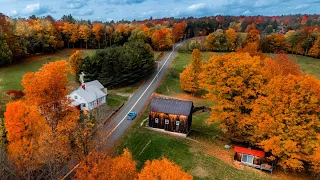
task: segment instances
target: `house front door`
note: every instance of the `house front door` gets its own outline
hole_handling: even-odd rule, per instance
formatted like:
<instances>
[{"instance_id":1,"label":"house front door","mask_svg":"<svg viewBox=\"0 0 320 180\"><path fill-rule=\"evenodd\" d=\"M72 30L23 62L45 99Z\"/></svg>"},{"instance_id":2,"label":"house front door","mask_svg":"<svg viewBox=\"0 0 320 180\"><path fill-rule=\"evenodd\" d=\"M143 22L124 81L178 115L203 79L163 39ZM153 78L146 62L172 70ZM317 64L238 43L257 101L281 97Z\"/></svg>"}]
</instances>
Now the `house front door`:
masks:
<instances>
[{"instance_id":1,"label":"house front door","mask_svg":"<svg viewBox=\"0 0 320 180\"><path fill-rule=\"evenodd\" d=\"M167 132L169 128L169 119L165 119L165 128L164 128Z\"/></svg>"}]
</instances>

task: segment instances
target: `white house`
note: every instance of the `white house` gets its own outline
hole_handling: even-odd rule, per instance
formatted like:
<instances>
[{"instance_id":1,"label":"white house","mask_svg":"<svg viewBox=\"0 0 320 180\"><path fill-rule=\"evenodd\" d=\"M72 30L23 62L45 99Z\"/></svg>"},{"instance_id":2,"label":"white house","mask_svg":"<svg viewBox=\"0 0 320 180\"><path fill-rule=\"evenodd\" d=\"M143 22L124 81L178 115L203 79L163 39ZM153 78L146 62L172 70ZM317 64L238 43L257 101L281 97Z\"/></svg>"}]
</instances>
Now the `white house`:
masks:
<instances>
[{"instance_id":1,"label":"white house","mask_svg":"<svg viewBox=\"0 0 320 180\"><path fill-rule=\"evenodd\" d=\"M69 99L73 100L72 104L70 105L75 106L79 106L81 110L87 110L89 111L101 105L106 103L107 89L97 80L89 82L85 83L83 83L78 89L74 91L69 95L68 94Z\"/></svg>"}]
</instances>

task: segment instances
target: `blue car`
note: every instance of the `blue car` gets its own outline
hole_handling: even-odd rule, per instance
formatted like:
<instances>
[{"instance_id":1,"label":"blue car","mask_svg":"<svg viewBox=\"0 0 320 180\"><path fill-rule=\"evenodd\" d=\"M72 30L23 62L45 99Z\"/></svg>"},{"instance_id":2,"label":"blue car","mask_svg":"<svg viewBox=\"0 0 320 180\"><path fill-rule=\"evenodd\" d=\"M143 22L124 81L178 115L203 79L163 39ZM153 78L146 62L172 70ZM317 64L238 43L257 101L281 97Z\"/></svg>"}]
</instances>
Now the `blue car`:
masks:
<instances>
[{"instance_id":1,"label":"blue car","mask_svg":"<svg viewBox=\"0 0 320 180\"><path fill-rule=\"evenodd\" d=\"M127 120L134 120L137 115L136 112L130 112L127 116Z\"/></svg>"}]
</instances>

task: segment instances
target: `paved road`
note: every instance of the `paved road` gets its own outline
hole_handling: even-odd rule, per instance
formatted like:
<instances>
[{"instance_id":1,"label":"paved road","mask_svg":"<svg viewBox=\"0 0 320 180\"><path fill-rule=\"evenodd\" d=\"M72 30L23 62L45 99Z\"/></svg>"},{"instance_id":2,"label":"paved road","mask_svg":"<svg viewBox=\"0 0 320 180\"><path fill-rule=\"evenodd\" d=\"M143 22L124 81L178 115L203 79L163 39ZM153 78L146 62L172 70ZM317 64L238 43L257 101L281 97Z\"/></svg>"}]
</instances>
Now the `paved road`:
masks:
<instances>
[{"instance_id":1,"label":"paved road","mask_svg":"<svg viewBox=\"0 0 320 180\"><path fill-rule=\"evenodd\" d=\"M102 132L109 132L100 140L101 146L99 149L103 151L107 151L111 149L126 131L134 122L126 119L127 115L130 111L135 111L133 112L141 113L143 109L147 103L153 92L155 91L161 80L165 76L167 69L168 69L176 54L176 52L179 48L181 44L176 44L174 49L170 52L161 60L157 69L153 73L147 81L139 88L126 104L111 121L113 121L103 128ZM75 165L75 167L65 175L62 179L66 179L79 165Z\"/></svg>"}]
</instances>

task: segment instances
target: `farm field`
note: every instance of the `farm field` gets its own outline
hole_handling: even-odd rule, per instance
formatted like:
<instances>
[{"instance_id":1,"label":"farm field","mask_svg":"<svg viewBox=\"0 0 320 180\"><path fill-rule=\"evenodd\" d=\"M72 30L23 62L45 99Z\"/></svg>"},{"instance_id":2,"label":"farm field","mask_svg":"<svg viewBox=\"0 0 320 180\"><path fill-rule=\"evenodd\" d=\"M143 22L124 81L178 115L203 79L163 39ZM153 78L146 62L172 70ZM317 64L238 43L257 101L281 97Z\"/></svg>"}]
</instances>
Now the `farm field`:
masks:
<instances>
[{"instance_id":1,"label":"farm field","mask_svg":"<svg viewBox=\"0 0 320 180\"><path fill-rule=\"evenodd\" d=\"M34 72L36 71L43 66L43 64L63 59L66 60L77 50L73 49L64 49L53 54L49 54L37 56L35 56L27 58L22 62L5 67L1 68L0 69L0 90L5 92L9 90L21 90L22 88L21 84L22 76L28 72ZM80 50L80 52L83 57L92 55L95 51L96 50L91 49L89 50ZM69 79L73 79L73 78L69 76Z\"/></svg>"},{"instance_id":2,"label":"farm field","mask_svg":"<svg viewBox=\"0 0 320 180\"><path fill-rule=\"evenodd\" d=\"M36 71L43 66L43 64L63 59L66 60L77 50L75 49L64 49L53 54L49 54L37 56L30 57L25 59L23 62L18 62L20 63L10 65L6 67L0 67L0 90L4 92L5 92L9 90L21 90L22 88L21 84L22 76L28 72L34 72ZM92 49L89 50L81 49L80 52L83 58L84 57L93 55L96 50ZM140 86L133 86L128 88L124 88L124 93L131 93L139 87ZM158 59L162 52L155 52L154 55L155 60ZM69 78L70 82L73 81L73 77L70 74Z\"/></svg>"}]
</instances>

